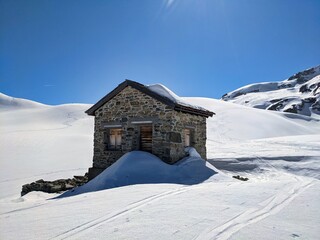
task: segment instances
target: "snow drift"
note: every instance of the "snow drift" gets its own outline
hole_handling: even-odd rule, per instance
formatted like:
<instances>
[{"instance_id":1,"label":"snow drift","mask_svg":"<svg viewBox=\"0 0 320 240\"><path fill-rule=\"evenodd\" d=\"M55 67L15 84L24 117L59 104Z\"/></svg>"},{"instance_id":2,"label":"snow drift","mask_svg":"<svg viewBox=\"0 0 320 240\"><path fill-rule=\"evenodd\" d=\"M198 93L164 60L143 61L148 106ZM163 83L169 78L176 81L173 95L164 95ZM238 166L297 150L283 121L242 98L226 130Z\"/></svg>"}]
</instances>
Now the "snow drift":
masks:
<instances>
[{"instance_id":1,"label":"snow drift","mask_svg":"<svg viewBox=\"0 0 320 240\"><path fill-rule=\"evenodd\" d=\"M167 164L154 155L146 152L138 151L134 151L127 153L123 156L115 163L108 168L95 178L86 184L82 186L69 191L61 195L60 197L65 197L72 196L83 193L124 186L128 185L139 184L171 183L188 185L201 183L219 172L213 166L199 157L195 156L196 152L193 148L192 155L194 155L185 158L173 165Z\"/></svg>"}]
</instances>

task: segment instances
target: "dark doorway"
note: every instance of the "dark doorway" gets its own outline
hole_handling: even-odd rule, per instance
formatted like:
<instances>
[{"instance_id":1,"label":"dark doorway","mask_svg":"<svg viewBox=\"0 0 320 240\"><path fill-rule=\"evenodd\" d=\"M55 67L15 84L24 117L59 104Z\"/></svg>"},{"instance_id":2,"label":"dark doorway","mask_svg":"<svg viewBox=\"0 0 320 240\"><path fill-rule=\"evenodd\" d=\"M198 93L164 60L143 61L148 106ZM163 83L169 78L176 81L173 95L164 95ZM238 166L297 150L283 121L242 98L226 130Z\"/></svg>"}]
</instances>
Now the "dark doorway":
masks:
<instances>
[{"instance_id":1,"label":"dark doorway","mask_svg":"<svg viewBox=\"0 0 320 240\"><path fill-rule=\"evenodd\" d=\"M152 126L150 125L146 125L148 126L141 126L140 129L140 150L145 151L152 153Z\"/></svg>"}]
</instances>

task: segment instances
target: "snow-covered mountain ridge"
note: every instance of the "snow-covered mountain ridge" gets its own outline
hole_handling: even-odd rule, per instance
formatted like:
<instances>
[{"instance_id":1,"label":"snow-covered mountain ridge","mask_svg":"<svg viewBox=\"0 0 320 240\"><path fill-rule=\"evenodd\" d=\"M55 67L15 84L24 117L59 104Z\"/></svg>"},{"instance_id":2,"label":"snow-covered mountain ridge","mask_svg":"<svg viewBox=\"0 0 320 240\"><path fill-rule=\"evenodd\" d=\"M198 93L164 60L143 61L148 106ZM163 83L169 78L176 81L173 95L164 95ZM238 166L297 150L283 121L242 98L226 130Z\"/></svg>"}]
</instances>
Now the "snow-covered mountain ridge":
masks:
<instances>
[{"instance_id":1,"label":"snow-covered mountain ridge","mask_svg":"<svg viewBox=\"0 0 320 240\"><path fill-rule=\"evenodd\" d=\"M240 88L226 94L222 96L222 100L231 102L251 107L284 112L288 112L310 116L319 117L320 113L320 65L297 73L283 81L275 82L267 82L251 84Z\"/></svg>"}]
</instances>

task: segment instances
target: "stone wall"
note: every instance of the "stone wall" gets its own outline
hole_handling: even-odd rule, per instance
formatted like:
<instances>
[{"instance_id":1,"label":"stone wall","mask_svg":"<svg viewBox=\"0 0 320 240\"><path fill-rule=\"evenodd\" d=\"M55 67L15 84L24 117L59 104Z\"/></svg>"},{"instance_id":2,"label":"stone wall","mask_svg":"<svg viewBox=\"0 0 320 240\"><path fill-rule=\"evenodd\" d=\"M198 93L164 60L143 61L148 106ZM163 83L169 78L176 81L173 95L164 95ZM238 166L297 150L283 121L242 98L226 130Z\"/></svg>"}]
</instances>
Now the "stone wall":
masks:
<instances>
[{"instance_id":1,"label":"stone wall","mask_svg":"<svg viewBox=\"0 0 320 240\"><path fill-rule=\"evenodd\" d=\"M152 153L160 158L164 161L171 164L179 160L185 156L184 147L184 136L183 132L185 128L189 128L192 133L192 139L191 143L205 160L206 156L206 118L199 116L175 111L169 106L129 86L114 97L97 110L95 112L94 154L93 161L93 168L104 169L112 164L124 154L131 151L140 149L139 134L141 125L152 124L153 133L152 138ZM113 127L122 129L122 137L121 150L108 150L104 140L106 131Z\"/></svg>"},{"instance_id":2,"label":"stone wall","mask_svg":"<svg viewBox=\"0 0 320 240\"><path fill-rule=\"evenodd\" d=\"M72 189L76 187L81 186L88 182L88 175L86 174L83 176L75 176L71 179L60 179L52 181L45 181L42 179L36 181L29 184L26 184L22 186L21 196L23 196L28 193L34 191L40 191L50 193L59 193Z\"/></svg>"}]
</instances>

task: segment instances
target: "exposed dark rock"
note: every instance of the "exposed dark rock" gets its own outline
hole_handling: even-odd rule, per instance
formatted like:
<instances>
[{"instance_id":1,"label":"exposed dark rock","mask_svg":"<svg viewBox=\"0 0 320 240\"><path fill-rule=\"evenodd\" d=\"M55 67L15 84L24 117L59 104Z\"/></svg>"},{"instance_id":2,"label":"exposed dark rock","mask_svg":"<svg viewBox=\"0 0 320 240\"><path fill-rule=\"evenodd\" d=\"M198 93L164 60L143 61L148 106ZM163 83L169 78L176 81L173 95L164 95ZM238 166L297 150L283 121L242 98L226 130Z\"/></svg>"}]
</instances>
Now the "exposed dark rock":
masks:
<instances>
[{"instance_id":1,"label":"exposed dark rock","mask_svg":"<svg viewBox=\"0 0 320 240\"><path fill-rule=\"evenodd\" d=\"M268 102L275 103L281 101L283 99L273 99Z\"/></svg>"},{"instance_id":2,"label":"exposed dark rock","mask_svg":"<svg viewBox=\"0 0 320 240\"><path fill-rule=\"evenodd\" d=\"M52 181L45 181L42 179L36 181L29 184L26 184L22 186L21 196L23 196L28 193L32 191L40 191L48 193L57 193L72 189L78 186L81 186L88 182L88 177L87 173L83 176L75 176L71 179L60 179Z\"/></svg>"},{"instance_id":3,"label":"exposed dark rock","mask_svg":"<svg viewBox=\"0 0 320 240\"><path fill-rule=\"evenodd\" d=\"M268 110L278 111L282 110L288 101L287 99L283 99L271 105L266 109Z\"/></svg>"},{"instance_id":4,"label":"exposed dark rock","mask_svg":"<svg viewBox=\"0 0 320 240\"><path fill-rule=\"evenodd\" d=\"M243 181L247 181L250 180L246 177L242 177L238 175L234 176L233 177L233 178Z\"/></svg>"},{"instance_id":5,"label":"exposed dark rock","mask_svg":"<svg viewBox=\"0 0 320 240\"><path fill-rule=\"evenodd\" d=\"M313 86L314 86L313 93L316 97L317 94L320 94L320 90L319 92L320 86L320 82L317 83L310 86L312 87Z\"/></svg>"},{"instance_id":6,"label":"exposed dark rock","mask_svg":"<svg viewBox=\"0 0 320 240\"><path fill-rule=\"evenodd\" d=\"M304 102L309 103L315 103L317 99L314 97L311 97L303 99Z\"/></svg>"},{"instance_id":7,"label":"exposed dark rock","mask_svg":"<svg viewBox=\"0 0 320 240\"><path fill-rule=\"evenodd\" d=\"M286 112L293 113L297 114L298 112L296 105L293 105L292 107L285 110L283 111Z\"/></svg>"},{"instance_id":8,"label":"exposed dark rock","mask_svg":"<svg viewBox=\"0 0 320 240\"><path fill-rule=\"evenodd\" d=\"M283 83L279 85L278 88L279 89L290 88L294 87L294 84L288 83Z\"/></svg>"},{"instance_id":9,"label":"exposed dark rock","mask_svg":"<svg viewBox=\"0 0 320 240\"><path fill-rule=\"evenodd\" d=\"M308 88L308 86L309 85L305 84L301 86L299 90L299 92L303 93L307 92L311 92L312 90Z\"/></svg>"},{"instance_id":10,"label":"exposed dark rock","mask_svg":"<svg viewBox=\"0 0 320 240\"><path fill-rule=\"evenodd\" d=\"M292 80L297 79L297 83L301 84L309 80L308 75L310 75L314 73L315 73L315 69L313 68L312 68L299 72L288 78L288 80Z\"/></svg>"}]
</instances>

